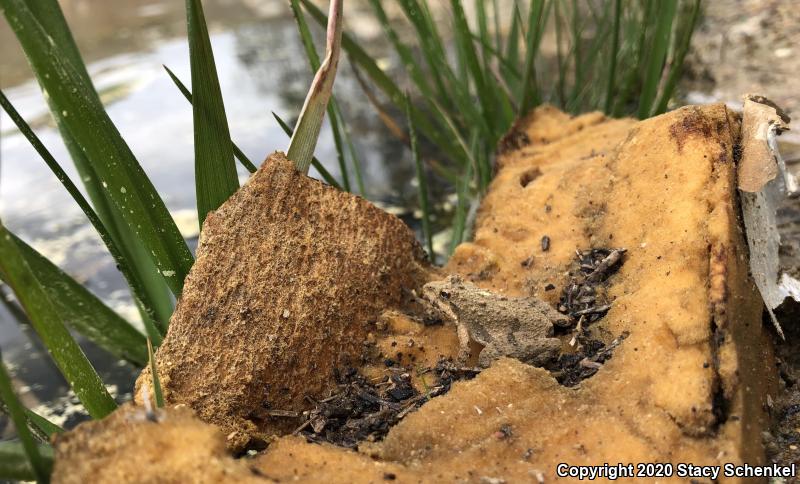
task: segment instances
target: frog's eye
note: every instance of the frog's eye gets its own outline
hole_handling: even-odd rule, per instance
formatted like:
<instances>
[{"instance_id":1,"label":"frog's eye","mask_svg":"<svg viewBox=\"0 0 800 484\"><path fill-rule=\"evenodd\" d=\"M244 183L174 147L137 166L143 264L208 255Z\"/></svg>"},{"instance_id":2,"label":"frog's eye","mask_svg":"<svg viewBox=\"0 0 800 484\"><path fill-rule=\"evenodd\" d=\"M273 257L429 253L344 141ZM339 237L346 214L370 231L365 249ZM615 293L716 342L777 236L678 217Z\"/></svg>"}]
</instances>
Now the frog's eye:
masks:
<instances>
[{"instance_id":1,"label":"frog's eye","mask_svg":"<svg viewBox=\"0 0 800 484\"><path fill-rule=\"evenodd\" d=\"M445 290L441 290L443 291L440 291L440 296L445 299L449 299L450 297L450 293Z\"/></svg>"}]
</instances>

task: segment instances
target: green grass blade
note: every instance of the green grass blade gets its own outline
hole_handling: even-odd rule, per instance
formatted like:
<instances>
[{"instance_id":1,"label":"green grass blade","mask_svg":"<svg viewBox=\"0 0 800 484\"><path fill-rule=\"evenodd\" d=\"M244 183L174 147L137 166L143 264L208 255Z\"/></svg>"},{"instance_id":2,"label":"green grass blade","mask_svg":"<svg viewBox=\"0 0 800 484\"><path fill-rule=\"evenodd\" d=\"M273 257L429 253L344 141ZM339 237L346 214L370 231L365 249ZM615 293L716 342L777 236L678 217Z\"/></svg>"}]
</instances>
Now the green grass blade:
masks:
<instances>
[{"instance_id":1,"label":"green grass blade","mask_svg":"<svg viewBox=\"0 0 800 484\"><path fill-rule=\"evenodd\" d=\"M0 480L21 481L32 481L37 480L37 470L32 467L28 460L25 449L20 442L10 442L0 442ZM53 450L51 446L47 445L40 445L36 448L46 472L46 477L50 475L53 464Z\"/></svg>"},{"instance_id":2,"label":"green grass blade","mask_svg":"<svg viewBox=\"0 0 800 484\"><path fill-rule=\"evenodd\" d=\"M544 28L544 24L543 20L545 7L545 0L533 0L530 7L526 40L526 50L525 66L523 72L522 91L522 95L519 103L521 111L524 114L540 103L540 93L536 74L535 61L539 48L539 44Z\"/></svg>"},{"instance_id":3,"label":"green grass blade","mask_svg":"<svg viewBox=\"0 0 800 484\"><path fill-rule=\"evenodd\" d=\"M477 92L478 100L482 107L483 115L489 126L489 131L494 134L493 139L503 135L495 124L496 116L496 89L491 89L483 68L478 58L464 10L460 0L451 0L451 7L453 11L454 25L456 40L460 45L469 71Z\"/></svg>"},{"instance_id":4,"label":"green grass blade","mask_svg":"<svg viewBox=\"0 0 800 484\"><path fill-rule=\"evenodd\" d=\"M581 48L585 53L584 59L581 63L585 78L573 92L573 96L568 103L568 107L572 112L579 113L597 109L602 105L601 89L595 81L595 75L599 79L600 75L595 73L599 67L606 67L598 64L598 60L603 58L602 53L608 44L608 36L613 34L611 26L613 22L611 18L611 8L605 8L602 19L598 12L592 11L592 20L595 26L593 37L581 42Z\"/></svg>"},{"instance_id":5,"label":"green grass blade","mask_svg":"<svg viewBox=\"0 0 800 484\"><path fill-rule=\"evenodd\" d=\"M163 394L153 349L152 342L147 338L147 348L149 364L153 386L154 396L157 408L161 408L164 407Z\"/></svg>"},{"instance_id":6,"label":"green grass blade","mask_svg":"<svg viewBox=\"0 0 800 484\"><path fill-rule=\"evenodd\" d=\"M149 251L158 270L174 294L180 295L185 277L193 262L193 257L163 202L131 151L108 116L90 85L86 83L70 60L38 22L24 0L0 0L0 7L24 49L54 109L61 113L64 124L93 167L109 198L116 207L118 215Z\"/></svg>"},{"instance_id":7,"label":"green grass blade","mask_svg":"<svg viewBox=\"0 0 800 484\"><path fill-rule=\"evenodd\" d=\"M644 69L643 64L645 59L648 36L652 29L653 17L653 0L644 0L642 9L631 9L630 14L626 22L624 40L627 51L624 57L628 59L625 69L626 74L622 77L624 80L615 101L614 108L614 116L620 117L627 112L632 104L636 102L634 98L637 87L641 82L640 74ZM638 106L633 108L634 112Z\"/></svg>"},{"instance_id":8,"label":"green grass blade","mask_svg":"<svg viewBox=\"0 0 800 484\"><path fill-rule=\"evenodd\" d=\"M498 51L502 51L504 46L503 43L503 31L501 25L501 18L499 2L498 0L492 0L492 6L494 30L495 42L494 46Z\"/></svg>"},{"instance_id":9,"label":"green grass blade","mask_svg":"<svg viewBox=\"0 0 800 484\"><path fill-rule=\"evenodd\" d=\"M684 28L678 31L677 45L670 66L670 70L657 103L650 115L653 116L666 112L668 103L672 96L682 73L685 58L689 50L693 33L700 15L701 4L701 0L694 0L689 13L689 18L687 22L680 21L679 24Z\"/></svg>"},{"instance_id":10,"label":"green grass blade","mask_svg":"<svg viewBox=\"0 0 800 484\"><path fill-rule=\"evenodd\" d=\"M481 55L484 67L489 63L488 46L492 40L489 31L487 14L486 9L486 3L482 0L474 0L474 9L477 14L478 32L477 36L481 41L481 49L482 47ZM477 34L471 34L474 36Z\"/></svg>"},{"instance_id":11,"label":"green grass blade","mask_svg":"<svg viewBox=\"0 0 800 484\"><path fill-rule=\"evenodd\" d=\"M604 111L607 115L611 114L615 84L615 77L617 70L616 66L619 48L620 25L622 13L621 8L621 0L614 0L613 34L611 50L611 56L608 68L608 78L606 90L606 94L604 107Z\"/></svg>"},{"instance_id":12,"label":"green grass blade","mask_svg":"<svg viewBox=\"0 0 800 484\"><path fill-rule=\"evenodd\" d=\"M400 5L408 19L414 27L421 44L423 55L428 66L428 74L432 81L439 99L446 103L449 98L449 87L444 79L443 70L450 67L441 61L446 58L444 43L438 32L429 12L425 9L426 4L417 0L399 0ZM402 104L395 103L399 108Z\"/></svg>"},{"instance_id":13,"label":"green grass blade","mask_svg":"<svg viewBox=\"0 0 800 484\"><path fill-rule=\"evenodd\" d=\"M462 166L469 165L475 166L475 161L469 148L455 124L449 116L444 110L444 108L435 101L431 100L435 109L438 113L445 121L452 137L455 139L461 151L461 156L460 158Z\"/></svg>"},{"instance_id":14,"label":"green grass blade","mask_svg":"<svg viewBox=\"0 0 800 484\"><path fill-rule=\"evenodd\" d=\"M16 244L26 263L50 299L52 304L68 326L117 357L141 367L147 362L147 356L144 350L145 337L128 322L103 303L92 293L23 241L13 234L9 233Z\"/></svg>"},{"instance_id":15,"label":"green grass blade","mask_svg":"<svg viewBox=\"0 0 800 484\"><path fill-rule=\"evenodd\" d=\"M399 36L389 20L388 16L383 8L380 0L369 0L372 9L383 29L403 63L406 70L423 96L430 97L435 95L428 81L428 79L421 65L415 58L410 48L400 40Z\"/></svg>"},{"instance_id":16,"label":"green grass blade","mask_svg":"<svg viewBox=\"0 0 800 484\"><path fill-rule=\"evenodd\" d=\"M326 41L326 56L315 76L307 95L287 151L287 157L295 163L297 170L307 174L318 139L325 112L328 106L334 83L340 55L342 32L342 0L331 0L328 21Z\"/></svg>"},{"instance_id":17,"label":"green grass blade","mask_svg":"<svg viewBox=\"0 0 800 484\"><path fill-rule=\"evenodd\" d=\"M24 407L24 410L29 428L35 439L40 443L46 444L50 442L50 437L55 434L65 432L62 428L34 412ZM0 413L2 413L10 416L10 411L8 407L0 396Z\"/></svg>"},{"instance_id":18,"label":"green grass blade","mask_svg":"<svg viewBox=\"0 0 800 484\"><path fill-rule=\"evenodd\" d=\"M217 209L240 187L236 171L230 134L210 40L207 28L201 0L186 0L186 5L192 84L195 99L193 103L195 166L195 177L198 217L201 227L208 213Z\"/></svg>"},{"instance_id":19,"label":"green grass blade","mask_svg":"<svg viewBox=\"0 0 800 484\"><path fill-rule=\"evenodd\" d=\"M37 430L49 439L51 437L56 434L64 433L64 429L36 413L28 409L24 409L30 426Z\"/></svg>"},{"instance_id":20,"label":"green grass blade","mask_svg":"<svg viewBox=\"0 0 800 484\"><path fill-rule=\"evenodd\" d=\"M313 72L318 72L321 66L319 56L313 43L313 39L311 33L299 4L297 0L291 0L290 4L297 24L300 35L309 64ZM343 186L346 191L350 192L351 188L344 149L343 139L340 128L339 120L334 109L334 102L333 97L326 107L337 154L337 160L339 164Z\"/></svg>"},{"instance_id":21,"label":"green grass blade","mask_svg":"<svg viewBox=\"0 0 800 484\"><path fill-rule=\"evenodd\" d=\"M677 0L662 0L657 3L657 23L652 46L648 53L648 59L643 87L639 99L638 117L643 119L649 116L656 98L668 49L672 25L677 9Z\"/></svg>"},{"instance_id":22,"label":"green grass blade","mask_svg":"<svg viewBox=\"0 0 800 484\"><path fill-rule=\"evenodd\" d=\"M334 187L340 190L343 190L336 180L332 175L316 157L312 158L312 165L320 174L325 182ZM286 134L291 138L293 131L291 127L279 116L275 112L271 112L276 121Z\"/></svg>"},{"instance_id":23,"label":"green grass blade","mask_svg":"<svg viewBox=\"0 0 800 484\"><path fill-rule=\"evenodd\" d=\"M351 191L348 172L346 165L346 156L342 146L342 141L346 145L353 167L359 192L364 196L365 190L361 170L361 163L354 147L335 95L333 93L327 110L335 143L342 176L342 180L345 190ZM308 25L297 0L292 0L290 4L295 17L308 60L313 71L319 70L320 65L319 56L313 44L313 40Z\"/></svg>"},{"instance_id":24,"label":"green grass blade","mask_svg":"<svg viewBox=\"0 0 800 484\"><path fill-rule=\"evenodd\" d=\"M101 418L109 414L116 408L116 404L106 389L98 375L64 325L56 306L52 304L49 297L26 262L13 238L0 222L0 272L7 283L15 293L41 340L50 353L55 363L87 410L95 418Z\"/></svg>"},{"instance_id":25,"label":"green grass blade","mask_svg":"<svg viewBox=\"0 0 800 484\"><path fill-rule=\"evenodd\" d=\"M507 70L507 76L517 80L521 80L521 75L519 69L505 58L501 52L491 45L483 38L476 34L472 34L473 39L479 42L486 51L492 57L496 59L502 68Z\"/></svg>"},{"instance_id":26,"label":"green grass blade","mask_svg":"<svg viewBox=\"0 0 800 484\"><path fill-rule=\"evenodd\" d=\"M470 203L469 188L473 175L472 164L469 164L462 177L457 184L457 204L452 225L452 233L450 245L448 253L452 255L458 245L463 241L467 224L467 217Z\"/></svg>"},{"instance_id":27,"label":"green grass blade","mask_svg":"<svg viewBox=\"0 0 800 484\"><path fill-rule=\"evenodd\" d=\"M119 208L112 201L103 185L101 177L69 130L68 111L60 109L55 101L46 96L48 105L88 195L97 213L126 260L130 260L130 268L137 279L141 281L140 287L144 287L144 292L133 297L141 299L142 319L155 319L164 332L173 310L173 303L166 283L158 272L151 253L124 220ZM31 13L60 50L60 54L71 63L76 73L89 88L83 89L79 92L94 104L102 105L89 76L57 0L38 0L26 3ZM34 73L43 89L46 77L34 68ZM79 93L76 87L74 93Z\"/></svg>"},{"instance_id":28,"label":"green grass blade","mask_svg":"<svg viewBox=\"0 0 800 484\"><path fill-rule=\"evenodd\" d=\"M519 8L519 3L515 0L511 15L511 25L507 39L505 56L509 64L517 66L520 62L519 53L519 46L521 41L520 36L520 20L521 16Z\"/></svg>"},{"instance_id":29,"label":"green grass blade","mask_svg":"<svg viewBox=\"0 0 800 484\"><path fill-rule=\"evenodd\" d=\"M119 357L126 359L132 358L134 363L143 364L142 355L136 349L142 342L136 338L141 336L132 326L102 304L99 300L87 293L81 300L85 306L76 305L70 320L76 321L78 331ZM6 112L79 206L97 231L132 289L135 297L141 302L150 300L143 283L131 269L128 262L111 235L91 206L32 130L0 90L0 105ZM29 247L24 246L26 258L53 297L82 295L83 288ZM144 312L148 317L144 318L146 323L151 323L156 313L148 307ZM152 323L148 328L149 332L160 341L161 335ZM61 294L66 288L71 288L70 294Z\"/></svg>"},{"instance_id":30,"label":"green grass blade","mask_svg":"<svg viewBox=\"0 0 800 484\"><path fill-rule=\"evenodd\" d=\"M430 206L428 196L428 190L427 175L420 154L415 130L411 119L410 110L411 112L409 97L406 95L406 116L408 124L411 152L415 167L416 175L418 182L418 199L422 213L422 228L424 243L426 244L431 261L434 265L436 262L436 255L433 249L433 241L430 220Z\"/></svg>"},{"instance_id":31,"label":"green grass blade","mask_svg":"<svg viewBox=\"0 0 800 484\"><path fill-rule=\"evenodd\" d=\"M405 0L400 3L408 18L412 23L422 43L423 54L429 66L428 72L415 58L410 47L402 42L390 22L379 0L371 0L374 12L402 61L408 73L425 99L437 99L441 103L452 107L452 111L466 118L468 123L478 125L485 129L486 136L492 136L485 118L476 107L474 101L468 90L468 86L461 83L449 67L442 51L441 42L434 28L427 19L427 15L421 5L413 0ZM436 91L429 85L428 78L433 78L436 87ZM437 118L438 126L445 126L444 120ZM404 109L403 105L392 99L396 107ZM415 122L419 125L419 117L415 117ZM412 105L412 117L416 113Z\"/></svg>"},{"instance_id":32,"label":"green grass blade","mask_svg":"<svg viewBox=\"0 0 800 484\"><path fill-rule=\"evenodd\" d=\"M41 455L36 442L28 426L28 420L23 406L19 400L13 388L12 382L0 355L0 397L5 404L16 429L17 434L27 457L29 463L37 482L44 483L49 481L51 469Z\"/></svg>"},{"instance_id":33,"label":"green grass blade","mask_svg":"<svg viewBox=\"0 0 800 484\"><path fill-rule=\"evenodd\" d=\"M451 118L465 118L459 125L478 125L484 132L485 136L492 138L496 135L490 128L489 119L481 111L469 91L469 83L464 81L469 76L456 74L449 66L441 38L425 4L415 0L401 0L401 6L414 27L421 42L422 53L428 65L428 71L424 70L420 63L415 61L409 47L400 41L382 10L376 10L376 14L384 25L384 28L412 78L429 104L431 99L435 99L449 113ZM438 127L437 131L427 136L451 156L457 156L458 148L453 145L448 135L447 123L435 109L432 113ZM412 104L412 117L422 133L428 133L419 116L415 116L415 108ZM426 78L432 78L436 87L435 92L427 86ZM391 100L398 109L404 110L404 101ZM458 52L463 51L464 41L458 45ZM376 6L372 9L380 8L378 1L372 1ZM442 145L443 140L450 145ZM438 133L445 133L440 137Z\"/></svg>"},{"instance_id":34,"label":"green grass blade","mask_svg":"<svg viewBox=\"0 0 800 484\"><path fill-rule=\"evenodd\" d=\"M375 84L389 99L394 105L399 107L403 105L404 94L396 84L360 46L349 35L342 33L342 47L347 53L351 61L363 70ZM442 130L435 126L431 122L420 109L412 105L412 118L421 133L442 149L447 156L457 160L460 155L459 150ZM299 0L305 9L318 24L323 25L327 24L327 18L321 10L308 0Z\"/></svg>"},{"instance_id":35,"label":"green grass blade","mask_svg":"<svg viewBox=\"0 0 800 484\"><path fill-rule=\"evenodd\" d=\"M356 185L361 196L366 197L367 195L362 173L360 157L359 157L354 145L347 123L345 121L338 103L335 97L332 100L332 105L334 113L332 117L336 117L340 125L342 126L341 131L353 166L356 179Z\"/></svg>"},{"instance_id":36,"label":"green grass blade","mask_svg":"<svg viewBox=\"0 0 800 484\"><path fill-rule=\"evenodd\" d=\"M573 63L574 83L567 106L570 111L576 113L576 100L578 93L585 85L583 71L584 67L583 60L583 47L581 14L581 10L577 0L571 0L571 6L570 26L572 50L571 51Z\"/></svg>"},{"instance_id":37,"label":"green grass blade","mask_svg":"<svg viewBox=\"0 0 800 484\"><path fill-rule=\"evenodd\" d=\"M238 159L241 165L251 173L253 173L258 169L255 165L231 139L231 144L234 156ZM161 65L165 70L173 82L188 102L193 105L193 97L191 92L185 85L166 65Z\"/></svg>"}]
</instances>

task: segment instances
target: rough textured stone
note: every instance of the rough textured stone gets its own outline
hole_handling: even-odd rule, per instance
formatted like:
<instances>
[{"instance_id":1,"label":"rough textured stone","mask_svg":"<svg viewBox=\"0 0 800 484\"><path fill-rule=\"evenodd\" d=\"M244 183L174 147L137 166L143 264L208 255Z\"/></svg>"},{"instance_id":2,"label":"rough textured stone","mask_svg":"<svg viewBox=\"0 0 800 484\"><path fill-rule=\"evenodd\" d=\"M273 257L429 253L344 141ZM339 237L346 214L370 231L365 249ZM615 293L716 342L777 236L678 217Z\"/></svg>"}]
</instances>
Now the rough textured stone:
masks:
<instances>
[{"instance_id":1,"label":"rough textured stone","mask_svg":"<svg viewBox=\"0 0 800 484\"><path fill-rule=\"evenodd\" d=\"M55 437L56 457L52 482L56 484L111 483L216 483L223 482L264 483L269 481L257 478L247 461L234 459L226 453L224 436L219 429L197 420L188 407L159 410L155 413L156 421L150 420L143 408L125 405L104 420L84 423L75 431Z\"/></svg>"},{"instance_id":2,"label":"rough textured stone","mask_svg":"<svg viewBox=\"0 0 800 484\"><path fill-rule=\"evenodd\" d=\"M219 425L228 433L230 446L238 449L252 439L297 426L296 420L269 417L268 410L300 411L308 407L305 396L318 396L333 382L333 370L359 365L365 337L383 309L402 306L411 290L419 287L427 278L423 252L404 223L359 197L335 189L295 171L291 162L279 153L273 154L246 184L204 222L195 263L190 272L167 335L156 356L166 403L191 405L202 419Z\"/></svg>"}]
</instances>

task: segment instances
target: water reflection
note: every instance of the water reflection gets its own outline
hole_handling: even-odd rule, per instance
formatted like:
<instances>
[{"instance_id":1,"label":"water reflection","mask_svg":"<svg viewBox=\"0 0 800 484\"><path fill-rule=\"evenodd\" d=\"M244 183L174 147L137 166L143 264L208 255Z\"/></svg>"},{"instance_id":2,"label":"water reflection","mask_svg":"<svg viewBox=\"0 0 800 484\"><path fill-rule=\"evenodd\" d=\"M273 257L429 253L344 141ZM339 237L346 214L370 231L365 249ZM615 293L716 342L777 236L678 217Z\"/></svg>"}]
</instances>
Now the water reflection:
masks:
<instances>
[{"instance_id":1,"label":"water reflection","mask_svg":"<svg viewBox=\"0 0 800 484\"><path fill-rule=\"evenodd\" d=\"M190 77L182 2L107 0L62 0L62 5L110 115L170 209L177 216L185 236L191 239L197 235L193 178L193 142L191 109L162 69L164 63L188 84ZM252 160L262 160L270 151L287 147L288 139L270 115L273 110L288 120L296 116L311 76L288 6L285 1L204 0L232 137ZM5 225L88 287L126 318L138 318L122 279L84 215L5 115L0 120L0 215ZM360 91L347 64L343 63L336 90L363 164L368 198L405 207L413 206L416 194L412 185L413 167L406 149L387 132ZM13 307L0 303L0 343L5 361L10 363L29 407L65 396L67 388L33 332L15 318ZM0 85L73 179L77 176L36 84L8 25L3 20L0 24L0 42L3 46ZM135 369L119 364L86 342L84 348L106 382L116 385L121 398L129 398ZM316 154L335 176L339 176L332 137L325 126ZM376 33L378 29L350 16L349 24ZM371 41L368 48L379 52L386 47ZM0 418L0 437L9 430ZM407 221L412 221L411 210L403 212Z\"/></svg>"}]
</instances>

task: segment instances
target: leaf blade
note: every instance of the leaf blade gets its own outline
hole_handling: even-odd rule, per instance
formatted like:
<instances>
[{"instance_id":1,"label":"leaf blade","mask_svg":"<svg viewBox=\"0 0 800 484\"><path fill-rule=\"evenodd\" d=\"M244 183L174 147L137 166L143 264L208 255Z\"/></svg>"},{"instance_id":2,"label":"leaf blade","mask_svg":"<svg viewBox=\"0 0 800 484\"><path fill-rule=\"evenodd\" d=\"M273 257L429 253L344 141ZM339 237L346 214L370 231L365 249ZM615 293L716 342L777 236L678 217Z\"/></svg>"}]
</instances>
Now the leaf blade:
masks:
<instances>
[{"instance_id":1,"label":"leaf blade","mask_svg":"<svg viewBox=\"0 0 800 484\"><path fill-rule=\"evenodd\" d=\"M156 361L154 355L153 346L151 341L147 338L147 348L149 365L153 387L154 396L157 408L163 408L164 404L162 388L160 382Z\"/></svg>"},{"instance_id":2,"label":"leaf blade","mask_svg":"<svg viewBox=\"0 0 800 484\"><path fill-rule=\"evenodd\" d=\"M174 72L165 65L161 65L165 70L173 82L187 101L193 105L193 95L185 85L174 73ZM251 173L257 172L257 167L231 139L231 143L234 156L239 160L243 167Z\"/></svg>"},{"instance_id":3,"label":"leaf blade","mask_svg":"<svg viewBox=\"0 0 800 484\"><path fill-rule=\"evenodd\" d=\"M29 463L37 482L49 482L49 478L50 470L41 455L35 440L28 426L28 420L23 407L14 390L12 384L11 379L2 360L2 355L0 355L0 397L7 406L11 419L14 423L18 437L23 447Z\"/></svg>"},{"instance_id":4,"label":"leaf blade","mask_svg":"<svg viewBox=\"0 0 800 484\"><path fill-rule=\"evenodd\" d=\"M26 456L25 450L20 442L0 442L0 479L27 481L31 481L36 479L36 472L31 466ZM49 468L52 468L53 462L53 450L51 446L47 445L38 445L38 451L42 459Z\"/></svg>"},{"instance_id":5,"label":"leaf blade","mask_svg":"<svg viewBox=\"0 0 800 484\"><path fill-rule=\"evenodd\" d=\"M81 301L74 306L78 310L71 313L70 321L77 321L77 330L119 357L143 365L142 354L137 354L136 347L142 344L134 338L139 333L91 294L26 244L19 245L26 258L50 294L57 302L68 301ZM150 300L144 283L133 269L112 236L93 209L41 141L12 105L3 92L0 90L0 105L31 144L82 210L98 233L105 244L138 300L143 303ZM161 333L150 318L155 318L154 309L146 308L143 312L143 318L151 336L160 341ZM93 315L101 315L105 318L96 319ZM104 324L92 324L96 321Z\"/></svg>"},{"instance_id":6,"label":"leaf blade","mask_svg":"<svg viewBox=\"0 0 800 484\"><path fill-rule=\"evenodd\" d=\"M342 37L342 0L331 0L328 18L326 41L326 55L315 76L307 95L287 151L287 157L294 162L297 170L303 173L307 173L312 160L324 116L331 96L339 61Z\"/></svg>"},{"instance_id":7,"label":"leaf blade","mask_svg":"<svg viewBox=\"0 0 800 484\"><path fill-rule=\"evenodd\" d=\"M70 327L115 356L140 366L146 363L146 353L142 350L146 338L130 324L102 302L84 287L19 238L9 232L25 261L59 313Z\"/></svg>"},{"instance_id":8,"label":"leaf blade","mask_svg":"<svg viewBox=\"0 0 800 484\"><path fill-rule=\"evenodd\" d=\"M64 325L60 315L26 262L14 240L0 222L0 271L26 312L34 328L48 350L57 366L93 418L101 418L109 414L116 408L116 404L106 389L98 375Z\"/></svg>"},{"instance_id":9,"label":"leaf blade","mask_svg":"<svg viewBox=\"0 0 800 484\"><path fill-rule=\"evenodd\" d=\"M653 46L648 55L649 60L646 67L646 73L642 90L640 96L638 114L639 118L643 119L649 116L653 105L655 102L664 62L666 58L673 19L677 9L677 0L663 0L657 3L657 23Z\"/></svg>"},{"instance_id":10,"label":"leaf blade","mask_svg":"<svg viewBox=\"0 0 800 484\"><path fill-rule=\"evenodd\" d=\"M195 163L195 178L197 201L198 219L201 227L208 213L220 207L239 187L238 177L236 171L230 134L210 40L206 24L201 0L186 0L186 5L192 84L194 94L193 111Z\"/></svg>"},{"instance_id":11,"label":"leaf blade","mask_svg":"<svg viewBox=\"0 0 800 484\"><path fill-rule=\"evenodd\" d=\"M338 183L332 175L315 156L312 160L312 166L319 172L325 182L339 190L344 190ZM290 137L292 136L293 132L292 128L278 115L274 112L272 112L273 117L285 133Z\"/></svg>"},{"instance_id":12,"label":"leaf blade","mask_svg":"<svg viewBox=\"0 0 800 484\"><path fill-rule=\"evenodd\" d=\"M0 0L3 12L21 44L51 103L51 109L62 114L63 121L73 140L85 154L111 203L116 207L118 216L149 252L158 272L175 295L179 296L183 286L183 281L193 262L193 257L163 202L97 97L92 86L80 75L79 70L58 44L54 42L35 17L24 0Z\"/></svg>"},{"instance_id":13,"label":"leaf blade","mask_svg":"<svg viewBox=\"0 0 800 484\"><path fill-rule=\"evenodd\" d=\"M409 133L411 152L415 167L416 175L418 182L418 199L422 213L422 229L424 241L426 243L431 260L435 265L436 259L436 255L433 249L433 240L430 219L430 208L428 196L428 188L427 177L420 154L415 130L411 120L410 109L410 101L406 95L406 116L409 128Z\"/></svg>"},{"instance_id":14,"label":"leaf blade","mask_svg":"<svg viewBox=\"0 0 800 484\"><path fill-rule=\"evenodd\" d=\"M101 182L101 177L69 130L68 117L48 95L47 103L82 182L99 218L103 223L125 259L130 261L129 267L133 277L139 281L138 288L131 286L135 298L139 299L138 307L144 320L153 320L159 327L162 332L166 331L173 308L170 290L157 270L150 251L144 247L141 241L123 219L118 208L109 197ZM79 91L75 87L72 94L79 93L89 97L94 104L102 105L94 87L57 0L38 0L26 3L37 21L59 47L61 53L71 64L77 74L89 88ZM34 68L34 73L43 89L45 78Z\"/></svg>"}]
</instances>

